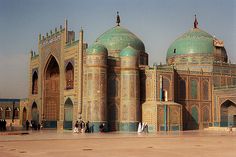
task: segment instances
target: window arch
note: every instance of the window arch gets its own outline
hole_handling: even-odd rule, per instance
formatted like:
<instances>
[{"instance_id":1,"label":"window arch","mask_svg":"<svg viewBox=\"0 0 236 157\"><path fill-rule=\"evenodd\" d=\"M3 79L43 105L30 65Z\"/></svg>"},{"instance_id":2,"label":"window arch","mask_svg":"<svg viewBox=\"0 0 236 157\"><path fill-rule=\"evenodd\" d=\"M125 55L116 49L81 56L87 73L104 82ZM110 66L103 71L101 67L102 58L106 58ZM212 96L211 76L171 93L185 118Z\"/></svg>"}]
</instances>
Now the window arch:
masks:
<instances>
[{"instance_id":1,"label":"window arch","mask_svg":"<svg viewBox=\"0 0 236 157\"><path fill-rule=\"evenodd\" d=\"M32 94L38 94L38 75L36 71L33 73L32 80Z\"/></svg>"},{"instance_id":2,"label":"window arch","mask_svg":"<svg viewBox=\"0 0 236 157\"><path fill-rule=\"evenodd\" d=\"M198 80L195 79L191 80L191 92L190 90L191 94L191 98L193 99L197 99L198 95L198 93L197 95L198 89L197 81Z\"/></svg>"},{"instance_id":3,"label":"window arch","mask_svg":"<svg viewBox=\"0 0 236 157\"><path fill-rule=\"evenodd\" d=\"M73 103L71 99L69 98L67 98L66 102L65 100L64 113L64 120L67 121L72 121L73 119Z\"/></svg>"},{"instance_id":4,"label":"window arch","mask_svg":"<svg viewBox=\"0 0 236 157\"><path fill-rule=\"evenodd\" d=\"M162 99L163 101L167 100L168 101L170 94L170 82L168 78L164 77L163 78L163 88ZM166 99L165 97L166 95Z\"/></svg>"},{"instance_id":5,"label":"window arch","mask_svg":"<svg viewBox=\"0 0 236 157\"><path fill-rule=\"evenodd\" d=\"M209 93L208 88L209 90L208 85L208 81L204 81L203 84L203 89L202 87L203 93L202 91L203 95L203 100L208 100L209 98Z\"/></svg>"},{"instance_id":6,"label":"window arch","mask_svg":"<svg viewBox=\"0 0 236 157\"><path fill-rule=\"evenodd\" d=\"M72 64L70 63L72 62L69 62L66 67L65 73L66 81L66 89L73 89L74 81L74 69Z\"/></svg>"},{"instance_id":7,"label":"window arch","mask_svg":"<svg viewBox=\"0 0 236 157\"><path fill-rule=\"evenodd\" d=\"M19 117L19 108L17 107L15 108L14 109L14 118L18 119Z\"/></svg>"},{"instance_id":8,"label":"window arch","mask_svg":"<svg viewBox=\"0 0 236 157\"><path fill-rule=\"evenodd\" d=\"M202 118L203 122L209 122L209 110L207 106L205 106L202 110L203 114L202 112Z\"/></svg>"},{"instance_id":9,"label":"window arch","mask_svg":"<svg viewBox=\"0 0 236 157\"><path fill-rule=\"evenodd\" d=\"M11 108L9 107L8 106L5 110L5 119L10 119L11 117Z\"/></svg>"}]
</instances>

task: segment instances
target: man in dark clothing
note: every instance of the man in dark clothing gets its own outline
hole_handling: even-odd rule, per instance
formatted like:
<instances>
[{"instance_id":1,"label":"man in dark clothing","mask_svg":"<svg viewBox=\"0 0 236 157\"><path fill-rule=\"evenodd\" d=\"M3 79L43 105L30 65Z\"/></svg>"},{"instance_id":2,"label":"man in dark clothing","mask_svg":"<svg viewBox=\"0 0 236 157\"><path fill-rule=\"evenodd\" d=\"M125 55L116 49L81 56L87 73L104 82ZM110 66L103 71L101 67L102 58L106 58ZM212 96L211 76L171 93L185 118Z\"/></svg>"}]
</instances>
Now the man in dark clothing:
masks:
<instances>
[{"instance_id":1,"label":"man in dark clothing","mask_svg":"<svg viewBox=\"0 0 236 157\"><path fill-rule=\"evenodd\" d=\"M89 127L89 122L88 120L86 124L86 128L85 132L88 133L90 132L90 127L89 129L90 125Z\"/></svg>"},{"instance_id":2,"label":"man in dark clothing","mask_svg":"<svg viewBox=\"0 0 236 157\"><path fill-rule=\"evenodd\" d=\"M99 127L100 132L104 132L105 130L105 123L102 123Z\"/></svg>"},{"instance_id":3,"label":"man in dark clothing","mask_svg":"<svg viewBox=\"0 0 236 157\"><path fill-rule=\"evenodd\" d=\"M30 121L26 120L26 130L30 129L29 128L30 123L28 122Z\"/></svg>"}]
</instances>

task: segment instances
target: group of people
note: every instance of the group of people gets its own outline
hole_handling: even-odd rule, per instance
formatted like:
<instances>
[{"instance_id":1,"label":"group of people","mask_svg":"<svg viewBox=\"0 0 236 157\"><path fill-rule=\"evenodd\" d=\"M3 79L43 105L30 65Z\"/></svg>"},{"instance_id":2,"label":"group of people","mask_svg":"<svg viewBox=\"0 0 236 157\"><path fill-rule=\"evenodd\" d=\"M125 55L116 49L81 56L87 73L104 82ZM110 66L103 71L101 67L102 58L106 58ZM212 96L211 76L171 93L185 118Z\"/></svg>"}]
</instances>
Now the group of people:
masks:
<instances>
[{"instance_id":1,"label":"group of people","mask_svg":"<svg viewBox=\"0 0 236 157\"><path fill-rule=\"evenodd\" d=\"M88 120L85 124L81 119L80 123L79 121L76 121L75 126L73 132L76 133L89 133L94 131L91 129L89 121Z\"/></svg>"},{"instance_id":2,"label":"group of people","mask_svg":"<svg viewBox=\"0 0 236 157\"><path fill-rule=\"evenodd\" d=\"M141 133L148 133L148 127L147 123L143 123L139 122L138 129L138 131L136 132Z\"/></svg>"},{"instance_id":3,"label":"group of people","mask_svg":"<svg viewBox=\"0 0 236 157\"><path fill-rule=\"evenodd\" d=\"M0 131L6 131L6 127L7 123L5 119L4 120L0 120Z\"/></svg>"},{"instance_id":4,"label":"group of people","mask_svg":"<svg viewBox=\"0 0 236 157\"><path fill-rule=\"evenodd\" d=\"M39 130L43 127L43 123L40 124L39 122L33 120L32 119L30 123L29 120L26 120L25 125L26 130L30 130L29 129L31 126L32 130Z\"/></svg>"}]
</instances>

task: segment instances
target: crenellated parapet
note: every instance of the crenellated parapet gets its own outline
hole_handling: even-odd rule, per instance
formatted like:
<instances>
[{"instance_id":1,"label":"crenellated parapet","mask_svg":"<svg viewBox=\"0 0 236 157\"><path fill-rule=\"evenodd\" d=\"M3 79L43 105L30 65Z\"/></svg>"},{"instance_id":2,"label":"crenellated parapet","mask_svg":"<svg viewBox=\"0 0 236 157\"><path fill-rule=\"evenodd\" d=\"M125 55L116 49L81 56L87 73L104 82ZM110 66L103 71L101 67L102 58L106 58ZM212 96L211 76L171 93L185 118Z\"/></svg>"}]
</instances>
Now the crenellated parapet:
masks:
<instances>
[{"instance_id":1,"label":"crenellated parapet","mask_svg":"<svg viewBox=\"0 0 236 157\"><path fill-rule=\"evenodd\" d=\"M38 42L41 43L46 42L44 41L49 40L62 33L65 29L64 27L63 29L61 24L58 30L57 26L56 28L55 26L54 31L52 30L49 31L51 32L48 32L44 35L39 34L38 38Z\"/></svg>"}]
</instances>

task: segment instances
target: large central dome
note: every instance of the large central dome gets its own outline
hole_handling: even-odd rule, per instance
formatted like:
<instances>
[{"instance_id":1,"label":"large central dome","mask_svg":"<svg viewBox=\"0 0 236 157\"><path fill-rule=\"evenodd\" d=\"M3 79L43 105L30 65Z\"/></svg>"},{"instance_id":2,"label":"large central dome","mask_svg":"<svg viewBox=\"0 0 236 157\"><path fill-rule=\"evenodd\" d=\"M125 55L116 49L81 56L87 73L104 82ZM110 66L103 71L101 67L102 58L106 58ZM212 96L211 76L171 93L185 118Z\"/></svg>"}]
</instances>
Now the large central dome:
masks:
<instances>
[{"instance_id":1,"label":"large central dome","mask_svg":"<svg viewBox=\"0 0 236 157\"><path fill-rule=\"evenodd\" d=\"M104 33L99 37L98 37L96 41L99 43L104 45L108 50L108 52L116 51L117 52L122 50L128 46L129 45L141 52L145 52L145 47L142 41L134 34L128 30L118 25L110 29Z\"/></svg>"}]
</instances>

